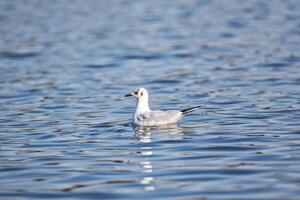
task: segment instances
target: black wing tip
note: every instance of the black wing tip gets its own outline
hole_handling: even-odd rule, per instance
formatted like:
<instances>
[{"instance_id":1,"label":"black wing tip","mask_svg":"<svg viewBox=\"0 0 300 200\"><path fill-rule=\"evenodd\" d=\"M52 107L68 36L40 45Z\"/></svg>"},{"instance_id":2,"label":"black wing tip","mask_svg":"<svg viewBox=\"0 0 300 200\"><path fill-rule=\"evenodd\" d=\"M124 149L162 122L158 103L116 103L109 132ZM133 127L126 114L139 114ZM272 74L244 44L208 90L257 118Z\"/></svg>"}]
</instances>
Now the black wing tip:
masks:
<instances>
[{"instance_id":1,"label":"black wing tip","mask_svg":"<svg viewBox=\"0 0 300 200\"><path fill-rule=\"evenodd\" d=\"M195 106L193 107L181 110L180 111L184 114L185 114L195 111L193 110L202 106Z\"/></svg>"}]
</instances>

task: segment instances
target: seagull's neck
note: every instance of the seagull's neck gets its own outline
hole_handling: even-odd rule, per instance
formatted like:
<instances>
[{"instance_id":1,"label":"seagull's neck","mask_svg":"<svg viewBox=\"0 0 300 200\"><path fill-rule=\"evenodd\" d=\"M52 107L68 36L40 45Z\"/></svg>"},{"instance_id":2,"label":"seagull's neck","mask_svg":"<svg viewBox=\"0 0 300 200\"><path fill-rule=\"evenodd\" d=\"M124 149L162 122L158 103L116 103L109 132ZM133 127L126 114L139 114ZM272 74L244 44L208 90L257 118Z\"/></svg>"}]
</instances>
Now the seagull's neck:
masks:
<instances>
[{"instance_id":1,"label":"seagull's neck","mask_svg":"<svg viewBox=\"0 0 300 200\"><path fill-rule=\"evenodd\" d=\"M136 109L136 113L143 113L149 111L150 111L149 105L148 102L148 98L149 97L146 96L138 98L137 103Z\"/></svg>"}]
</instances>

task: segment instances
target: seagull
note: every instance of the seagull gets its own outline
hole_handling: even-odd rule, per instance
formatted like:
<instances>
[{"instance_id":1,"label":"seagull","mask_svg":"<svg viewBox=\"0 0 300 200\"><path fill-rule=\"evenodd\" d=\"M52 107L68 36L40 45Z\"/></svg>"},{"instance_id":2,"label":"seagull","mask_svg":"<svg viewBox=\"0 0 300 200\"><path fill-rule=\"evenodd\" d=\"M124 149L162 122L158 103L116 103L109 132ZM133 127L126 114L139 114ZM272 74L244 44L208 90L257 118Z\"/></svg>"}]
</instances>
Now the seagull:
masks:
<instances>
[{"instance_id":1,"label":"seagull","mask_svg":"<svg viewBox=\"0 0 300 200\"><path fill-rule=\"evenodd\" d=\"M133 124L139 126L159 126L171 124L174 124L184 116L189 113L193 111L200 106L196 106L181 110L170 110L166 111L158 110L151 110L148 103L148 97L149 99L148 91L144 88L139 88L135 90L135 91L125 95L125 97L132 97L132 96L137 98L137 101L136 110L133 117Z\"/></svg>"}]
</instances>

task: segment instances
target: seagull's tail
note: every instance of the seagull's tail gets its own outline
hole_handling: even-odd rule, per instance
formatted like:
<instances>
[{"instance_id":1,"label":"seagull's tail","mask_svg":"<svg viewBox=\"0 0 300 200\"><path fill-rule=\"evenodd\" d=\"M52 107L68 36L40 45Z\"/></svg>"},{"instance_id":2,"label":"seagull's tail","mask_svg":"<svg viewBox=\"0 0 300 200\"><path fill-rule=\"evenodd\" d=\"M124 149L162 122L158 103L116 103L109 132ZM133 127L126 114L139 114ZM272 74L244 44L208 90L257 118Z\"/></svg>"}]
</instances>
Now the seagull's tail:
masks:
<instances>
[{"instance_id":1,"label":"seagull's tail","mask_svg":"<svg viewBox=\"0 0 300 200\"><path fill-rule=\"evenodd\" d=\"M181 110L183 116L184 115L194 111L195 109L200 107L202 106L195 106L193 107Z\"/></svg>"}]
</instances>

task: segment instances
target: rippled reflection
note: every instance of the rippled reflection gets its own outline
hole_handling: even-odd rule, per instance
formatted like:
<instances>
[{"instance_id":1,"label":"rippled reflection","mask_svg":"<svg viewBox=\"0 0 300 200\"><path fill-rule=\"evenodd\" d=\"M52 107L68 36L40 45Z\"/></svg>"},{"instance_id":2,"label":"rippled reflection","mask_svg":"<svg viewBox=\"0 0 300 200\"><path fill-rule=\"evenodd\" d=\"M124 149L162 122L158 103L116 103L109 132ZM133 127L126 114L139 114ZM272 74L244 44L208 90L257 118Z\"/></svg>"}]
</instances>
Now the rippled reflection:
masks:
<instances>
[{"instance_id":1,"label":"rippled reflection","mask_svg":"<svg viewBox=\"0 0 300 200\"><path fill-rule=\"evenodd\" d=\"M142 160L140 163L141 168L141 172L146 174L140 181L141 184L144 185L144 190L155 190L155 175L154 177L155 164L154 162L150 160L151 156L155 156L154 152L155 152L151 144L152 140L151 137L153 132L156 134L183 134L191 132L186 130L185 130L177 125L178 124L169 124L171 125L166 125L158 127L133 127L133 129L138 140L140 142L143 144L140 148L140 155L142 156Z\"/></svg>"},{"instance_id":2,"label":"rippled reflection","mask_svg":"<svg viewBox=\"0 0 300 200\"><path fill-rule=\"evenodd\" d=\"M151 136L151 132L156 132L172 134L184 134L191 133L191 130L187 129L185 129L181 127L177 124L170 124L168 125L148 127L138 127L140 126L133 127L135 134L138 138L143 138L141 137L150 138Z\"/></svg>"},{"instance_id":3,"label":"rippled reflection","mask_svg":"<svg viewBox=\"0 0 300 200\"><path fill-rule=\"evenodd\" d=\"M148 157L153 155L153 149L151 145L151 128L147 128L135 127L134 129L137 137L139 141L143 144L140 148L140 153L142 157L142 161L140 161L141 172L145 174L140 181L141 184L144 185L144 190L148 191L151 190L155 190L155 180L153 176L153 172L154 168L152 162L148 159L150 158Z\"/></svg>"}]
</instances>

